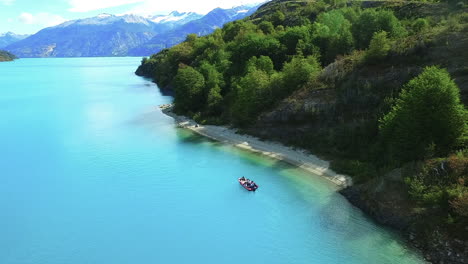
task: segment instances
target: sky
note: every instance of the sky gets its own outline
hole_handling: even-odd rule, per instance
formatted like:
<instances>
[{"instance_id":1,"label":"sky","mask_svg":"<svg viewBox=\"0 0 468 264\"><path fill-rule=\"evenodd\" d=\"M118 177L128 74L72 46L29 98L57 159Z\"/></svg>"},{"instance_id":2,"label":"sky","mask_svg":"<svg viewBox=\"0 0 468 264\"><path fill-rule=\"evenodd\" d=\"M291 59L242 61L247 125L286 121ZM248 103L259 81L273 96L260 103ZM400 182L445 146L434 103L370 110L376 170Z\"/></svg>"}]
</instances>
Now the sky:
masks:
<instances>
[{"instance_id":1,"label":"sky","mask_svg":"<svg viewBox=\"0 0 468 264\"><path fill-rule=\"evenodd\" d=\"M144 16L162 14L167 14L172 11L187 12L187 11L205 14L213 9L218 7L225 8L229 8L246 4L251 4L265 2L262 0L0 0L0 34L9 31L19 34L33 34L46 27L54 26L69 20L96 16L102 13L119 14L135 14Z\"/></svg>"}]
</instances>

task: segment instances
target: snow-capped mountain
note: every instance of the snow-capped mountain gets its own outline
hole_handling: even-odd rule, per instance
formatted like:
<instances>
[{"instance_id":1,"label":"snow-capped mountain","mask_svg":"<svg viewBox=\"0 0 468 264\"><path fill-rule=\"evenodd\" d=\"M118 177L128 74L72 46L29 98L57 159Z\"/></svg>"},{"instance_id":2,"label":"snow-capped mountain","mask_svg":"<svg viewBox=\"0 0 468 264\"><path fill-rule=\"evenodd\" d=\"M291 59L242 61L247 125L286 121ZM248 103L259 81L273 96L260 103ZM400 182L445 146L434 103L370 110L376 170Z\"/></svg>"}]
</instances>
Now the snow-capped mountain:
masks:
<instances>
[{"instance_id":1,"label":"snow-capped mountain","mask_svg":"<svg viewBox=\"0 0 468 264\"><path fill-rule=\"evenodd\" d=\"M204 16L194 13L180 13L175 11L165 16L144 17L130 14L122 15L103 14L93 17L67 21L57 26L46 28L24 39L5 46L4 49L11 52L19 57L85 57L108 56L125 56L130 55L147 56L158 51L163 48L179 43L184 40L187 34L195 33L201 36L211 33L217 28L222 27L225 23L248 16L255 11L257 7L252 8L244 7L237 7L232 9L215 9Z\"/></svg>"},{"instance_id":2,"label":"snow-capped mountain","mask_svg":"<svg viewBox=\"0 0 468 264\"><path fill-rule=\"evenodd\" d=\"M68 21L53 27L46 28L31 36L21 41L9 45L4 48L20 57L62 57L125 56L129 50L145 43L157 34L165 31L164 26L158 25L148 19L134 15L125 15L119 16L107 14L102 14L95 17Z\"/></svg>"},{"instance_id":3,"label":"snow-capped mountain","mask_svg":"<svg viewBox=\"0 0 468 264\"><path fill-rule=\"evenodd\" d=\"M155 23L165 24L166 23L171 23L175 25L180 25L185 24L191 21L199 19L203 17L204 16L193 12L187 12L179 13L178 11L174 11L167 15L158 15L150 17L149 19Z\"/></svg>"},{"instance_id":4,"label":"snow-capped mountain","mask_svg":"<svg viewBox=\"0 0 468 264\"><path fill-rule=\"evenodd\" d=\"M3 48L11 44L21 40L24 39L30 35L26 35L16 34L12 32L7 32L5 33L0 33L0 48Z\"/></svg>"},{"instance_id":5,"label":"snow-capped mountain","mask_svg":"<svg viewBox=\"0 0 468 264\"><path fill-rule=\"evenodd\" d=\"M109 14L104 13L94 17L68 21L54 27L61 28L68 27L73 25L77 26L82 25L107 25L114 24L120 22L131 24L141 24L148 25L152 24L150 20L143 17L131 14L121 15L120 16Z\"/></svg>"},{"instance_id":6,"label":"snow-capped mountain","mask_svg":"<svg viewBox=\"0 0 468 264\"><path fill-rule=\"evenodd\" d=\"M136 56L147 56L157 52L165 48L168 48L185 40L186 36L189 34L196 34L200 36L206 35L212 33L215 29L220 28L226 23L232 21L244 18L254 13L260 5L256 5L254 6L243 6L227 9L216 8L201 18L199 19L193 20L180 26L168 31L157 35L146 43L129 51L129 55Z\"/></svg>"}]
</instances>

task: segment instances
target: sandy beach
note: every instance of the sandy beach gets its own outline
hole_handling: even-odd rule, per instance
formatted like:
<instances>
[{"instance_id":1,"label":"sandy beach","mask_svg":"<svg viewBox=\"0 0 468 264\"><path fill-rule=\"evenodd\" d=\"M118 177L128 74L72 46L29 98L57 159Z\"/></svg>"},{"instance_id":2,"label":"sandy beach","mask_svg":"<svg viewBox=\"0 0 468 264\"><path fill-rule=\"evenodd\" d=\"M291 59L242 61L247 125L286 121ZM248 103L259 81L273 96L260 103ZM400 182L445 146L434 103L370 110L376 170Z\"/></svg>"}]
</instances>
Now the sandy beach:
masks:
<instances>
[{"instance_id":1,"label":"sandy beach","mask_svg":"<svg viewBox=\"0 0 468 264\"><path fill-rule=\"evenodd\" d=\"M348 186L352 185L352 180L349 176L338 174L331 170L329 162L322 160L315 156L308 153L305 150L295 149L286 146L280 143L269 141L263 141L253 136L238 134L236 129L222 126L204 125L200 125L191 119L184 116L179 116L172 112L172 104L158 106L163 113L174 118L178 126L184 128L188 129L198 134L226 144L232 145L239 148L257 153L279 160L284 161L300 168L310 173L324 177L329 180L340 188L344 188Z\"/></svg>"}]
</instances>

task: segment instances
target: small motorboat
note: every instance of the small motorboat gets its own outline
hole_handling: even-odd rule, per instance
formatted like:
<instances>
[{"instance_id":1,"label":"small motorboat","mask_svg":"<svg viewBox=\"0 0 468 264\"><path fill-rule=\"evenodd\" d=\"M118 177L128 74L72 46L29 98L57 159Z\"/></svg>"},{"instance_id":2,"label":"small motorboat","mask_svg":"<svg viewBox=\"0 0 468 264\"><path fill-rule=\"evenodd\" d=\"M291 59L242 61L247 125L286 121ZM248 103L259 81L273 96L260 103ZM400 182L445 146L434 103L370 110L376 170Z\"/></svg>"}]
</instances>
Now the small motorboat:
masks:
<instances>
[{"instance_id":1,"label":"small motorboat","mask_svg":"<svg viewBox=\"0 0 468 264\"><path fill-rule=\"evenodd\" d=\"M244 177L242 177L238 179L239 183L246 189L249 191L256 191L256 188L257 190L259 186L253 181Z\"/></svg>"}]
</instances>

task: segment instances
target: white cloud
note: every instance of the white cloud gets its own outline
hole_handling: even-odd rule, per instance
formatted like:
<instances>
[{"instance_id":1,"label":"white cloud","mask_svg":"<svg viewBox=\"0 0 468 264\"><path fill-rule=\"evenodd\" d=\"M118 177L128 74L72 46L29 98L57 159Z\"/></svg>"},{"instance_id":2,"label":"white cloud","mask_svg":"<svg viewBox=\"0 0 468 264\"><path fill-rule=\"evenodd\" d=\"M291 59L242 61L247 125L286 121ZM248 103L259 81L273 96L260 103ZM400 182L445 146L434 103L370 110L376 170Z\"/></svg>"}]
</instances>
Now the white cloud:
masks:
<instances>
[{"instance_id":1,"label":"white cloud","mask_svg":"<svg viewBox=\"0 0 468 264\"><path fill-rule=\"evenodd\" d=\"M18 17L19 21L25 24L32 24L34 18L32 14L25 12L24 12Z\"/></svg>"},{"instance_id":2,"label":"white cloud","mask_svg":"<svg viewBox=\"0 0 468 264\"><path fill-rule=\"evenodd\" d=\"M146 1L144 0L68 0L71 7L67 11L74 12L85 12L102 9L112 7L123 6L121 5L132 4Z\"/></svg>"},{"instance_id":3,"label":"white cloud","mask_svg":"<svg viewBox=\"0 0 468 264\"><path fill-rule=\"evenodd\" d=\"M15 3L15 0L0 0L0 4L5 5L9 5L13 4L14 1Z\"/></svg>"},{"instance_id":4,"label":"white cloud","mask_svg":"<svg viewBox=\"0 0 468 264\"><path fill-rule=\"evenodd\" d=\"M25 24L33 24L44 27L48 27L57 25L62 23L66 21L67 20L58 15L43 12L35 14L28 13L26 12L22 12L18 18L19 21Z\"/></svg>"}]
</instances>

